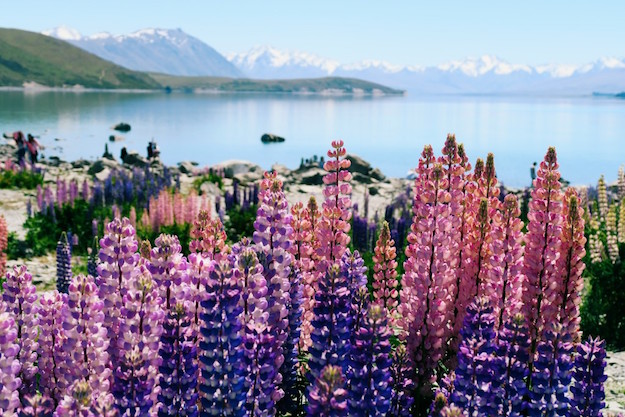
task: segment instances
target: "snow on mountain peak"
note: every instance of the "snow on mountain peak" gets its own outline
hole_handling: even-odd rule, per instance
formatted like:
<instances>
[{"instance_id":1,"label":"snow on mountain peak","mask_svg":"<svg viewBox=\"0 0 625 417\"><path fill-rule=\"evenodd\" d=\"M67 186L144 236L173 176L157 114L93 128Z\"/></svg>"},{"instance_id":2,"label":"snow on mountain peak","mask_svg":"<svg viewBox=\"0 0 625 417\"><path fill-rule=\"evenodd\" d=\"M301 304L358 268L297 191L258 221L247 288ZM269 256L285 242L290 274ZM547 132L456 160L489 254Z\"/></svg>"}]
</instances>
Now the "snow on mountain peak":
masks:
<instances>
[{"instance_id":1,"label":"snow on mountain peak","mask_svg":"<svg viewBox=\"0 0 625 417\"><path fill-rule=\"evenodd\" d=\"M298 51L282 51L270 46L257 46L244 53L231 53L226 55L227 59L244 70L251 70L258 66L267 66L277 68L292 66L309 67L313 67L318 68L330 74L334 72L339 65L339 62L320 57L316 55Z\"/></svg>"},{"instance_id":2,"label":"snow on mountain peak","mask_svg":"<svg viewBox=\"0 0 625 417\"><path fill-rule=\"evenodd\" d=\"M44 30L41 34L59 39L67 41L74 40L78 40L82 39L82 35L75 29L62 25L52 29Z\"/></svg>"},{"instance_id":3,"label":"snow on mountain peak","mask_svg":"<svg viewBox=\"0 0 625 417\"><path fill-rule=\"evenodd\" d=\"M488 55L484 55L479 58L469 57L460 61L453 61L437 66L437 68L443 71L454 72L460 72L472 77L477 77L492 72L498 75L506 75L518 71L523 71L529 73L533 72L530 66L518 64L511 64L502 60L495 56Z\"/></svg>"}]
</instances>

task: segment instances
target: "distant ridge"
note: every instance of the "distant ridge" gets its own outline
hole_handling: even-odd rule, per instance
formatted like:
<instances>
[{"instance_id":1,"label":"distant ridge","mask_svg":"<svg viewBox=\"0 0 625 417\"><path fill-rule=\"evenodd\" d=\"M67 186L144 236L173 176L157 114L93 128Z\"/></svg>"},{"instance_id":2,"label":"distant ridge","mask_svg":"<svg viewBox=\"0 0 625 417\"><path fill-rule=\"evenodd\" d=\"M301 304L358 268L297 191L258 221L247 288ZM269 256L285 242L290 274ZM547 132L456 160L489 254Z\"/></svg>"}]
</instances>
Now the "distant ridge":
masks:
<instances>
[{"instance_id":1,"label":"distant ridge","mask_svg":"<svg viewBox=\"0 0 625 417\"><path fill-rule=\"evenodd\" d=\"M212 47L179 29L167 29L149 28L140 30L124 35L115 35L105 32L83 37L77 30L61 26L50 30L44 31L43 34L64 40L93 54L117 64L136 71L164 73L172 75L195 76L243 77L244 75L240 70Z\"/></svg>"},{"instance_id":2,"label":"distant ridge","mask_svg":"<svg viewBox=\"0 0 625 417\"><path fill-rule=\"evenodd\" d=\"M149 89L160 88L159 84L146 74L129 70L104 60L66 42L36 33L14 29L0 29L0 86L8 86L21 87L26 83L35 83L51 87L68 87L81 86L87 88L116 89Z\"/></svg>"}]
</instances>

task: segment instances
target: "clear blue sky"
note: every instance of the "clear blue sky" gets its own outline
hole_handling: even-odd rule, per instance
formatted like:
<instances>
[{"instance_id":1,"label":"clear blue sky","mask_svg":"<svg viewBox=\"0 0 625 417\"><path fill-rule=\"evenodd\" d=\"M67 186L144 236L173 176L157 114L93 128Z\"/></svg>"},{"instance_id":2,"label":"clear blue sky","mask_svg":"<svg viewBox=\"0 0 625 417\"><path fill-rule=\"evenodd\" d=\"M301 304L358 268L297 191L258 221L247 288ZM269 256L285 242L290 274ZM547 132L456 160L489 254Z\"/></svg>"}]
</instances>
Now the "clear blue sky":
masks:
<instances>
[{"instance_id":1,"label":"clear blue sky","mask_svg":"<svg viewBox=\"0 0 625 417\"><path fill-rule=\"evenodd\" d=\"M178 28L204 41L221 52L243 52L256 45L271 45L280 49L301 50L347 63L365 59L378 59L401 65L431 65L465 57L492 54L511 62L532 64L557 63L581 64L606 56L625 57L625 1L536 0L516 1L499 0L495 1L392 1L378 2L337 0L295 1L233 1L181 0L177 1L113 0L2 0L1 5L0 26L39 31L62 25L74 28L87 35L102 31L120 34L147 27Z\"/></svg>"}]
</instances>

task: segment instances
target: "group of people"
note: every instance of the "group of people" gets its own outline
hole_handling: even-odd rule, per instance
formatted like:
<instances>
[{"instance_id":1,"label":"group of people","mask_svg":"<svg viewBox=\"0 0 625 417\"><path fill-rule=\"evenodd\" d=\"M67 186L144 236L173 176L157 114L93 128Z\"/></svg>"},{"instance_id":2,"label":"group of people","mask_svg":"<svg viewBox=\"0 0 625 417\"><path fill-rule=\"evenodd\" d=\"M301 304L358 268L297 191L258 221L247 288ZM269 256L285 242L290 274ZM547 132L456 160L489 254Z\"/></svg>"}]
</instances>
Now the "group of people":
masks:
<instances>
[{"instance_id":1,"label":"group of people","mask_svg":"<svg viewBox=\"0 0 625 417\"><path fill-rule=\"evenodd\" d=\"M32 165L38 162L39 149L43 149L43 146L37 141L33 135L29 133L26 138L21 130L13 133L13 138L17 146L17 160L18 164L22 165L25 161L26 153L28 152L29 159Z\"/></svg>"}]
</instances>

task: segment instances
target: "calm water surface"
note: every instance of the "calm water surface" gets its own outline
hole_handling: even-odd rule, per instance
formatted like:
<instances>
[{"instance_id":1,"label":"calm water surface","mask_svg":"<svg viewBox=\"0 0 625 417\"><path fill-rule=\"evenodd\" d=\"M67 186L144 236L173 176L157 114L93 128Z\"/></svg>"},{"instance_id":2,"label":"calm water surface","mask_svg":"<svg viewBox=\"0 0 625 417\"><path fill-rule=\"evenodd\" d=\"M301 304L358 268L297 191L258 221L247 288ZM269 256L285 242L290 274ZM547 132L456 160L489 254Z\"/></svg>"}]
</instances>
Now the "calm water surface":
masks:
<instances>
[{"instance_id":1,"label":"calm water surface","mask_svg":"<svg viewBox=\"0 0 625 417\"><path fill-rule=\"evenodd\" d=\"M202 165L210 165L229 159L251 160L266 168L277 162L295 169L302 158L325 153L332 139L343 138L349 151L358 154L390 176L403 176L416 166L419 154L425 144L431 143L439 155L447 133L452 132L464 143L471 161L494 151L498 177L508 185L519 186L529 184L529 168L532 162L541 160L548 146L556 146L563 177L577 184L594 184L602 173L609 182L615 180L618 167L625 162L625 100L594 97L566 98L535 98L467 96L420 96L361 98L249 94L223 95L103 93L82 93L1 91L0 96L0 132L19 130L39 135L47 156L56 155L64 159L95 158L101 155L113 125L122 121L132 124L122 143L109 144L110 151L117 157L122 146L145 155L148 141L153 138L158 142L164 162L171 164L185 160L197 161ZM286 137L286 143L263 145L259 137L267 131Z\"/></svg>"}]
</instances>

